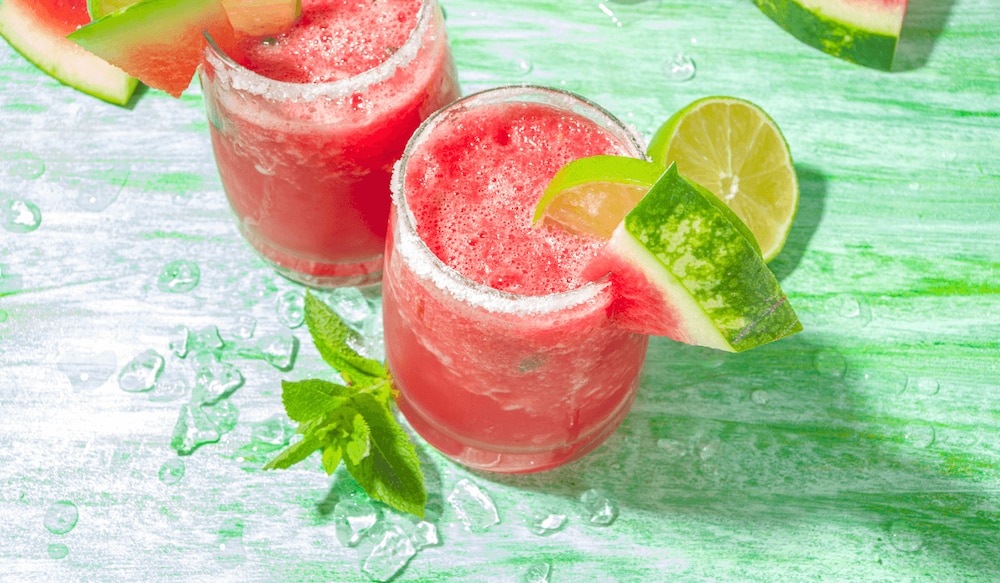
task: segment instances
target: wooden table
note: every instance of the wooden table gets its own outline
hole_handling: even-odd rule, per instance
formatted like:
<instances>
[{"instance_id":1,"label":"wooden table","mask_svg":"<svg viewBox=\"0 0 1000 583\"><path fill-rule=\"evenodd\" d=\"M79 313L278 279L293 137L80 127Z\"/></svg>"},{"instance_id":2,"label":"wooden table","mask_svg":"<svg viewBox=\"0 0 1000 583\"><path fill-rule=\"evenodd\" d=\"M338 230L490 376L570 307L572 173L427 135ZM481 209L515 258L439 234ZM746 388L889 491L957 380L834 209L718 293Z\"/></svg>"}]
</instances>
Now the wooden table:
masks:
<instances>
[{"instance_id":1,"label":"wooden table","mask_svg":"<svg viewBox=\"0 0 1000 583\"><path fill-rule=\"evenodd\" d=\"M801 207L787 247L772 265L805 325L804 333L746 354L731 356L653 339L637 404L619 431L600 449L577 463L540 475L508 477L469 473L421 444L440 542L417 552L396 581L512 581L537 568L553 581L1000 581L1000 47L1000 7L995 0L912 0L897 70L880 73L825 56L786 35L748 1L448 0L448 27L465 93L499 84L529 82L572 89L602 104L648 137L671 113L700 96L728 93L755 101L775 118L789 141L801 181ZM300 325L302 288L278 277L253 254L236 230L215 169L197 82L180 100L146 90L128 108L114 107L57 84L4 44L0 48L0 199L23 221L0 235L0 581L365 581L360 552L337 541L334 509L353 489L346 476L326 477L315 459L287 472L258 469L291 428L281 417L280 380L331 376ZM221 439L179 457L170 442L197 369L196 357L177 355L186 332L191 346L212 347L245 381L217 412ZM471 533L446 498L467 478L494 500L500 523ZM374 351L379 350L379 299L351 292L323 296L355 314ZM165 361L159 385L151 392L126 392L142 384L128 365L151 349ZM578 498L594 488L617 504L618 516L609 526L591 524ZM300 344L290 371L263 361L261 349L292 337ZM566 515L562 529L540 536L530 528L536 515ZM679 55L697 67L692 79L671 65ZM28 231L37 209L41 226Z\"/></svg>"}]
</instances>

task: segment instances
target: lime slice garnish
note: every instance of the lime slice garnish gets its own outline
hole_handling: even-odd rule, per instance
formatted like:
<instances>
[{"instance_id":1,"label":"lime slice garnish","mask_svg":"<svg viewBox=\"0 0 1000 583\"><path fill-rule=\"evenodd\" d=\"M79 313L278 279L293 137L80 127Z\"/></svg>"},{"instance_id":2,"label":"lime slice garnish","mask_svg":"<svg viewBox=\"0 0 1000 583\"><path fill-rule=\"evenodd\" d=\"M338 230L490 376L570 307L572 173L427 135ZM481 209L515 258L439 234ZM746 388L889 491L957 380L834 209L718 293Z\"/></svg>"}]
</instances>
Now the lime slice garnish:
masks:
<instances>
[{"instance_id":1,"label":"lime slice garnish","mask_svg":"<svg viewBox=\"0 0 1000 583\"><path fill-rule=\"evenodd\" d=\"M665 167L676 162L679 174L705 187L727 204L752 232L761 249L765 261L770 261L779 253L787 238L797 211L799 195L798 182L787 143L775 122L759 107L747 101L731 97L707 97L696 101L674 114L655 134L648 149L649 158Z\"/></svg>"},{"instance_id":2,"label":"lime slice garnish","mask_svg":"<svg viewBox=\"0 0 1000 583\"><path fill-rule=\"evenodd\" d=\"M602 155L578 159L569 163L559 170L550 182L536 208L533 220L534 224L555 224L573 233L607 240L624 217L642 198L663 173L665 168L642 159L617 156Z\"/></svg>"}]
</instances>

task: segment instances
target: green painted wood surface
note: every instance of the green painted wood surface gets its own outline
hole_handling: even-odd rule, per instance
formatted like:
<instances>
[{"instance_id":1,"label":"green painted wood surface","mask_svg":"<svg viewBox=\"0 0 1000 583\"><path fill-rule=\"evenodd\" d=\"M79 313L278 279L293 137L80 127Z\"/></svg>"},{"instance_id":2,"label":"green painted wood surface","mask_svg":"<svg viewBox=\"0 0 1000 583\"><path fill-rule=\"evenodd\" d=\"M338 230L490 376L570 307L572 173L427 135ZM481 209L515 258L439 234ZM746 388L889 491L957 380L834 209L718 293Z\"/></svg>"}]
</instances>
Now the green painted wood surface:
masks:
<instances>
[{"instance_id":1,"label":"green painted wood surface","mask_svg":"<svg viewBox=\"0 0 1000 583\"><path fill-rule=\"evenodd\" d=\"M668 115L699 96L725 93L753 100L775 117L790 143L803 188L800 212L786 249L773 264L807 331L747 354L723 355L654 339L636 405L619 432L589 457L550 473L518 477L471 474L423 447L442 544L419 551L396 581L511 581L537 563L548 563L551 581L1000 581L1000 47L1000 11L995 0L911 0L897 70L886 74L830 58L788 36L746 0L658 1L448 0L448 25L465 92L509 82L530 82L575 89L636 126L647 138ZM301 327L290 328L285 295L302 293L259 262L238 235L215 172L198 85L180 100L145 90L128 109L108 105L53 82L4 44L0 48L0 200L30 200L41 212L41 226L27 234L0 229L0 569L0 581L62 580L67 581L365 581L357 551L338 544L331 512L347 481L325 477L316 460L288 472L259 472L262 454L249 449L260 423L280 413L280 379L329 375ZM240 416L233 430L184 458L184 476L172 485L158 479L163 464L179 459L169 444L184 398L158 400L157 393L126 393L118 387L119 372L139 353L152 348L167 359L163 378L193 376L192 359L170 355L178 325L195 332L215 325L227 343L223 357L247 379L229 400ZM254 339L273 333L292 334L302 342L290 372L236 355L237 332L249 316L257 323ZM469 533L444 498L463 477L474 480L495 500L502 522L481 533ZM592 526L577 514L579 495L596 487L618 502L619 516L610 527ZM157 284L166 264L183 258L198 265L199 285L186 293L163 292ZM63 535L45 528L46 512L60 499L76 504L79 522ZM537 511L567 514L566 527L550 536L537 536L525 524ZM684 82L669 72L677 54L693 58L697 74Z\"/></svg>"}]
</instances>

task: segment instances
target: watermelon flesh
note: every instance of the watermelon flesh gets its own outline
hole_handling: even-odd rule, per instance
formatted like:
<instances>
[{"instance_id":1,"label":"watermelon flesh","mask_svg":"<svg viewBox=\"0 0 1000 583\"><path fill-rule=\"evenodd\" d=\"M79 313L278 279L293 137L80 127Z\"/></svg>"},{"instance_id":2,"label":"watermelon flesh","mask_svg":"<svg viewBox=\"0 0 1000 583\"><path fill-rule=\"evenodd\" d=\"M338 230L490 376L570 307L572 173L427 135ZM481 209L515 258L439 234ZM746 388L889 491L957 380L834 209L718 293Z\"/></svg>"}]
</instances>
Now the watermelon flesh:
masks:
<instances>
[{"instance_id":1,"label":"watermelon flesh","mask_svg":"<svg viewBox=\"0 0 1000 583\"><path fill-rule=\"evenodd\" d=\"M160 89L178 98L190 85L201 59L206 43L204 35L208 33L224 52L236 47L235 33L219 0L142 0L126 8L112 13L70 34L68 38L89 51L114 64L152 87Z\"/></svg>"},{"instance_id":2,"label":"watermelon flesh","mask_svg":"<svg viewBox=\"0 0 1000 583\"><path fill-rule=\"evenodd\" d=\"M0 33L13 47L30 61L52 77L67 85L111 103L123 105L128 102L139 82L121 70L66 39L67 35L90 22L86 0L3 0L0 4Z\"/></svg>"},{"instance_id":3,"label":"watermelon flesh","mask_svg":"<svg viewBox=\"0 0 1000 583\"><path fill-rule=\"evenodd\" d=\"M851 62L876 69L891 70L907 7L908 0L753 0L760 10L784 29L802 42L826 53Z\"/></svg>"}]
</instances>

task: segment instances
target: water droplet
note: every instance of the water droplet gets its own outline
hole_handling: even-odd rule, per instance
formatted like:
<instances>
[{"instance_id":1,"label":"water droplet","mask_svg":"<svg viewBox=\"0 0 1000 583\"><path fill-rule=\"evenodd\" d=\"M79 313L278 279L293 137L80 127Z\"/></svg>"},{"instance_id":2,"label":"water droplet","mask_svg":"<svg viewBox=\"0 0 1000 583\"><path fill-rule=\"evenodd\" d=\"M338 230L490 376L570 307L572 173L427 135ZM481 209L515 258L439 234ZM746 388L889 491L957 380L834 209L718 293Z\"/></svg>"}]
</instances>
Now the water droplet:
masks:
<instances>
[{"instance_id":1,"label":"water droplet","mask_svg":"<svg viewBox=\"0 0 1000 583\"><path fill-rule=\"evenodd\" d=\"M182 376L168 372L158 379L149 397L150 401L165 402L172 401L184 398L191 392L191 384L188 379Z\"/></svg>"},{"instance_id":2,"label":"water droplet","mask_svg":"<svg viewBox=\"0 0 1000 583\"><path fill-rule=\"evenodd\" d=\"M763 406L767 404L770 397L766 390L759 389L751 392L750 398L753 403L757 405Z\"/></svg>"},{"instance_id":3,"label":"water droplet","mask_svg":"<svg viewBox=\"0 0 1000 583\"><path fill-rule=\"evenodd\" d=\"M344 547L354 547L358 545L371 527L375 525L378 519L378 514L374 506L366 499L351 497L338 501L332 512L337 538Z\"/></svg>"},{"instance_id":4,"label":"water droplet","mask_svg":"<svg viewBox=\"0 0 1000 583\"><path fill-rule=\"evenodd\" d=\"M69 532L76 526L79 516L77 506L72 502L68 500L61 500L50 505L46 512L43 524L48 531L54 534L64 534Z\"/></svg>"},{"instance_id":5,"label":"water droplet","mask_svg":"<svg viewBox=\"0 0 1000 583\"><path fill-rule=\"evenodd\" d=\"M696 64L692 57L684 53L679 53L664 65L664 72L668 80L674 82L687 82L694 78L696 74Z\"/></svg>"},{"instance_id":6,"label":"water droplet","mask_svg":"<svg viewBox=\"0 0 1000 583\"><path fill-rule=\"evenodd\" d=\"M825 376L836 378L841 378L845 375L847 367L847 362L844 356L840 353L834 350L824 350L816 354L814 361L814 365L817 371Z\"/></svg>"},{"instance_id":7,"label":"water droplet","mask_svg":"<svg viewBox=\"0 0 1000 583\"><path fill-rule=\"evenodd\" d=\"M117 361L115 353L110 351L106 351L95 354L70 352L62 355L56 365L68 378L74 390L79 391L88 391L98 388L112 376L117 369Z\"/></svg>"},{"instance_id":8,"label":"water droplet","mask_svg":"<svg viewBox=\"0 0 1000 583\"><path fill-rule=\"evenodd\" d=\"M908 186L911 191L919 191L921 187L920 183L916 182L910 182Z\"/></svg>"},{"instance_id":9,"label":"water droplet","mask_svg":"<svg viewBox=\"0 0 1000 583\"><path fill-rule=\"evenodd\" d=\"M210 325L191 333L188 343L188 347L192 350L199 353L214 353L223 348L224 342L217 327L213 325Z\"/></svg>"},{"instance_id":10,"label":"water droplet","mask_svg":"<svg viewBox=\"0 0 1000 583\"><path fill-rule=\"evenodd\" d=\"M138 355L124 367L119 374L118 382L121 389L128 392L143 392L151 390L155 384L164 367L164 359L155 350L149 349Z\"/></svg>"},{"instance_id":11,"label":"water droplet","mask_svg":"<svg viewBox=\"0 0 1000 583\"><path fill-rule=\"evenodd\" d=\"M927 377L919 377L917 378L911 378L908 380L906 385L907 389L917 394L928 396L932 396L938 393L940 388L939 382L935 379Z\"/></svg>"},{"instance_id":12,"label":"water droplet","mask_svg":"<svg viewBox=\"0 0 1000 583\"><path fill-rule=\"evenodd\" d=\"M158 290L168 293L183 293L191 291L198 285L200 278L200 270L197 264L188 260L177 260L167 263L159 275L157 283Z\"/></svg>"},{"instance_id":13,"label":"water droplet","mask_svg":"<svg viewBox=\"0 0 1000 583\"><path fill-rule=\"evenodd\" d=\"M215 425L220 434L225 434L230 432L238 425L238 410L234 404L228 400L222 400L212 405L202 404L201 407L205 414L207 419Z\"/></svg>"},{"instance_id":14,"label":"water droplet","mask_svg":"<svg viewBox=\"0 0 1000 583\"><path fill-rule=\"evenodd\" d=\"M280 321L289 328L296 328L300 326L304 323L305 311L305 296L301 291L293 290L285 293L278 298L276 309Z\"/></svg>"},{"instance_id":15,"label":"water droplet","mask_svg":"<svg viewBox=\"0 0 1000 583\"><path fill-rule=\"evenodd\" d=\"M549 583L550 579L551 565L547 562L537 562L528 567L522 575L520 579L520 583Z\"/></svg>"},{"instance_id":16,"label":"water droplet","mask_svg":"<svg viewBox=\"0 0 1000 583\"><path fill-rule=\"evenodd\" d=\"M685 457L689 452L688 447L683 442L676 440L666 438L662 438L657 440L657 447L665 451L670 455L677 457Z\"/></svg>"},{"instance_id":17,"label":"water droplet","mask_svg":"<svg viewBox=\"0 0 1000 583\"><path fill-rule=\"evenodd\" d=\"M207 415L201 406L189 404L184 404L181 408L179 416L174 428L170 446L181 455L189 455L202 445L219 441L221 434L217 426Z\"/></svg>"},{"instance_id":18,"label":"water droplet","mask_svg":"<svg viewBox=\"0 0 1000 583\"><path fill-rule=\"evenodd\" d=\"M609 526L615 521L619 513L618 507L616 503L597 489L589 489L580 496L581 507L581 514L585 520L591 524L599 526Z\"/></svg>"},{"instance_id":19,"label":"water droplet","mask_svg":"<svg viewBox=\"0 0 1000 583\"><path fill-rule=\"evenodd\" d=\"M163 484L170 485L178 483L184 476L186 469L184 461L178 458L173 458L163 463L160 468L158 474L158 478Z\"/></svg>"},{"instance_id":20,"label":"water droplet","mask_svg":"<svg viewBox=\"0 0 1000 583\"><path fill-rule=\"evenodd\" d=\"M866 326L871 322L872 316L870 307L853 296L847 295L839 295L829 299L826 303L826 310L830 313L861 326Z\"/></svg>"},{"instance_id":21,"label":"water droplet","mask_svg":"<svg viewBox=\"0 0 1000 583\"><path fill-rule=\"evenodd\" d=\"M295 434L295 429L282 417L276 415L271 418L253 425L251 431L251 439L252 443L277 448L288 444L291 438Z\"/></svg>"},{"instance_id":22,"label":"water droplet","mask_svg":"<svg viewBox=\"0 0 1000 583\"><path fill-rule=\"evenodd\" d=\"M411 540L399 525L390 525L383 528L372 529L369 534L375 542L374 546L363 562L362 569L372 580L382 582L388 581L403 569L409 561L417 552Z\"/></svg>"},{"instance_id":23,"label":"water droplet","mask_svg":"<svg viewBox=\"0 0 1000 583\"><path fill-rule=\"evenodd\" d=\"M932 445L935 439L935 432L932 426L921 424L915 424L907 427L904 433L904 437L905 441L914 447L919 448L926 448Z\"/></svg>"},{"instance_id":24,"label":"water droplet","mask_svg":"<svg viewBox=\"0 0 1000 583\"><path fill-rule=\"evenodd\" d=\"M892 546L901 552L910 553L919 551L923 545L923 539L920 532L912 526L908 524L900 522L893 522L889 527L889 540Z\"/></svg>"},{"instance_id":25,"label":"water droplet","mask_svg":"<svg viewBox=\"0 0 1000 583\"><path fill-rule=\"evenodd\" d=\"M228 397L243 385L245 379L239 370L230 363L209 361L201 366L197 371L193 398L193 402L203 404L212 405Z\"/></svg>"},{"instance_id":26,"label":"water droplet","mask_svg":"<svg viewBox=\"0 0 1000 583\"><path fill-rule=\"evenodd\" d=\"M7 265L0 264L0 294L5 293L13 293L21 290L23 286L23 278L21 275L12 273Z\"/></svg>"},{"instance_id":27,"label":"water droplet","mask_svg":"<svg viewBox=\"0 0 1000 583\"><path fill-rule=\"evenodd\" d=\"M237 352L241 357L266 361L278 370L289 371L293 366L299 345L298 339L290 334L274 334L263 337L252 345L240 347Z\"/></svg>"},{"instance_id":28,"label":"water droplet","mask_svg":"<svg viewBox=\"0 0 1000 583\"><path fill-rule=\"evenodd\" d=\"M602 12L610 18L613 24L618 27L622 27L622 22L617 18L612 10L604 4L600 3L598 7Z\"/></svg>"},{"instance_id":29,"label":"water droplet","mask_svg":"<svg viewBox=\"0 0 1000 583\"><path fill-rule=\"evenodd\" d=\"M257 322L255 318L248 315L244 315L239 318L235 332L236 337L243 339L248 339L252 338L256 329Z\"/></svg>"},{"instance_id":30,"label":"water droplet","mask_svg":"<svg viewBox=\"0 0 1000 583\"><path fill-rule=\"evenodd\" d=\"M534 534L542 536L547 536L559 531L566 525L567 517L563 514L539 512L532 515L528 522L528 527Z\"/></svg>"},{"instance_id":31,"label":"water droplet","mask_svg":"<svg viewBox=\"0 0 1000 583\"><path fill-rule=\"evenodd\" d=\"M37 156L31 153L25 152L7 153L0 154L0 173L12 178L30 180L38 178L45 172L45 163Z\"/></svg>"},{"instance_id":32,"label":"water droplet","mask_svg":"<svg viewBox=\"0 0 1000 583\"><path fill-rule=\"evenodd\" d=\"M42 217L39 207L34 203L28 200L15 198L0 202L0 225L7 231L20 234L32 232L40 226Z\"/></svg>"},{"instance_id":33,"label":"water droplet","mask_svg":"<svg viewBox=\"0 0 1000 583\"><path fill-rule=\"evenodd\" d=\"M697 450L699 458L703 460L708 460L716 455L721 447L721 442L717 440L710 440L698 446Z\"/></svg>"},{"instance_id":34,"label":"water droplet","mask_svg":"<svg viewBox=\"0 0 1000 583\"><path fill-rule=\"evenodd\" d=\"M62 179L61 184L71 195L82 210L93 212L99 212L104 210L116 200L123 188L131 171L127 162L119 162L108 164L97 164L89 168L81 169L80 174Z\"/></svg>"},{"instance_id":35,"label":"water droplet","mask_svg":"<svg viewBox=\"0 0 1000 583\"><path fill-rule=\"evenodd\" d=\"M447 499L463 523L468 532L483 532L500 522L498 511L494 503L487 493L482 490L478 485L467 479L462 479L454 487Z\"/></svg>"},{"instance_id":36,"label":"water droplet","mask_svg":"<svg viewBox=\"0 0 1000 583\"><path fill-rule=\"evenodd\" d=\"M69 549L67 545L60 543L53 543L48 545L47 549L47 553L50 558L57 560L65 558L69 553Z\"/></svg>"}]
</instances>

